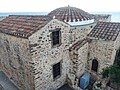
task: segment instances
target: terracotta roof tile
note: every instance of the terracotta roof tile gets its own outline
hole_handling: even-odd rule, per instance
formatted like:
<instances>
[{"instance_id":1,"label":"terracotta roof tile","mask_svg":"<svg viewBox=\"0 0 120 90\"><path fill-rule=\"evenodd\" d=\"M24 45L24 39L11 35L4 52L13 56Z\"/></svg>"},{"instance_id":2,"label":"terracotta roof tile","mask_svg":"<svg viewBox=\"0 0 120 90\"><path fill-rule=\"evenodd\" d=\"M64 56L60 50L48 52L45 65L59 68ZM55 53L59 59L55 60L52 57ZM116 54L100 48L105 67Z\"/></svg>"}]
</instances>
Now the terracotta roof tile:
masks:
<instances>
[{"instance_id":1,"label":"terracotta roof tile","mask_svg":"<svg viewBox=\"0 0 120 90\"><path fill-rule=\"evenodd\" d=\"M109 40L113 40L114 41L117 37L120 31L120 23L106 22L98 22L97 24L88 35L90 37L94 37L99 39L100 37L100 39Z\"/></svg>"},{"instance_id":2,"label":"terracotta roof tile","mask_svg":"<svg viewBox=\"0 0 120 90\"><path fill-rule=\"evenodd\" d=\"M69 7L64 7L58 8L52 11L48 14L49 16L54 17L55 15L55 18L59 20L68 22L69 21L73 22L75 19L76 22L79 21L85 20L83 21L88 20L94 19L92 18L94 17L90 14L80 9L73 7L67 6Z\"/></svg>"},{"instance_id":3,"label":"terracotta roof tile","mask_svg":"<svg viewBox=\"0 0 120 90\"><path fill-rule=\"evenodd\" d=\"M70 51L75 50L77 50L88 42L88 39L82 39L84 40L80 40L72 45L69 49Z\"/></svg>"},{"instance_id":4,"label":"terracotta roof tile","mask_svg":"<svg viewBox=\"0 0 120 90\"><path fill-rule=\"evenodd\" d=\"M28 15L11 15L7 17L1 21L0 22L0 32L16 36L26 38L28 37L39 29L46 25L51 19L50 17L46 16L41 16L43 15L38 16Z\"/></svg>"}]
</instances>

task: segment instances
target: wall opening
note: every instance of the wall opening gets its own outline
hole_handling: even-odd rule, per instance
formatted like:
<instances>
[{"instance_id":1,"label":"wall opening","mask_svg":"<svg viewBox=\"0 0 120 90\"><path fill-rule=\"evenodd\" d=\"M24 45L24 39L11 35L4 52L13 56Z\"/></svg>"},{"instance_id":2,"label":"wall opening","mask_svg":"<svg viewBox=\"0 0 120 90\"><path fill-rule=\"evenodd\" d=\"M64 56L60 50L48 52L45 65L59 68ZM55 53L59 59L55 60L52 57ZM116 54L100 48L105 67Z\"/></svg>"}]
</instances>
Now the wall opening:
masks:
<instances>
[{"instance_id":1,"label":"wall opening","mask_svg":"<svg viewBox=\"0 0 120 90\"><path fill-rule=\"evenodd\" d=\"M59 61L58 63L53 65L53 79L55 79L61 75L61 63Z\"/></svg>"},{"instance_id":2,"label":"wall opening","mask_svg":"<svg viewBox=\"0 0 120 90\"><path fill-rule=\"evenodd\" d=\"M61 43L61 30L60 32L61 29L60 28L56 28L56 29L52 31L51 36L52 42L52 46L59 46Z\"/></svg>"}]
</instances>

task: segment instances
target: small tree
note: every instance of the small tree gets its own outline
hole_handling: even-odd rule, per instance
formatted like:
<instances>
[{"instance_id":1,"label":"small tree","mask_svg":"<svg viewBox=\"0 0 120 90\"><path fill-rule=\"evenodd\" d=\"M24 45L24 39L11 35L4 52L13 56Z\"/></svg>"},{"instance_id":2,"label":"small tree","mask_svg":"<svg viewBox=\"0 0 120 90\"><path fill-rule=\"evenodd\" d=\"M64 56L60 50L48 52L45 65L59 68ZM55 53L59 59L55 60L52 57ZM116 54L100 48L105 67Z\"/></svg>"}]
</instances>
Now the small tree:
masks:
<instances>
[{"instance_id":1,"label":"small tree","mask_svg":"<svg viewBox=\"0 0 120 90\"><path fill-rule=\"evenodd\" d=\"M108 67L107 66L104 70L103 68L102 76L103 74L103 78L107 78L110 77L110 81L113 81L111 82L119 84L120 82L120 67L117 65L112 65Z\"/></svg>"}]
</instances>

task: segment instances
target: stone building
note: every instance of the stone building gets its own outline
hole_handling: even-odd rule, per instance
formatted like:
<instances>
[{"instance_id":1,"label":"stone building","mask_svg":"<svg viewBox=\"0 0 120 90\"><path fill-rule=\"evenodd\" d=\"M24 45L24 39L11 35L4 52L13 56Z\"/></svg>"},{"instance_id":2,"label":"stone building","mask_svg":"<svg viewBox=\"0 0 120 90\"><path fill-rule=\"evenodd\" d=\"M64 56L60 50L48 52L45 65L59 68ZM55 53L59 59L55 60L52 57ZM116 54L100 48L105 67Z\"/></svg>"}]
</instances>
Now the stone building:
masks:
<instances>
[{"instance_id":1,"label":"stone building","mask_svg":"<svg viewBox=\"0 0 120 90\"><path fill-rule=\"evenodd\" d=\"M93 15L86 12L80 9L73 7L67 6L69 7L64 7L58 8L52 11L46 16L40 15L10 15L2 20L0 23L0 71L6 75L11 82L21 90L55 90L67 83L75 89L79 89L79 78L87 71L94 74L99 76L101 71L105 67L113 64L115 59L116 53L120 48L120 23L116 23L110 22L110 15ZM1 80L0 84L4 88L3 82ZM100 22L103 20L105 22Z\"/></svg>"}]
</instances>

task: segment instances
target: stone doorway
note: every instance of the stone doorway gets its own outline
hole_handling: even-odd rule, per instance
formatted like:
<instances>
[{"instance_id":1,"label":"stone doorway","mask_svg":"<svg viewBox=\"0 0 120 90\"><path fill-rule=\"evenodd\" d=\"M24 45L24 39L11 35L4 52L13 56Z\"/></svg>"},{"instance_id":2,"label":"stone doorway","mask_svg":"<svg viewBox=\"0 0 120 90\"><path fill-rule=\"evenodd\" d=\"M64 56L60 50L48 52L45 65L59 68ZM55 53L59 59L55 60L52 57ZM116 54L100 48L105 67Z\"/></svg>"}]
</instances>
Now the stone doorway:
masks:
<instances>
[{"instance_id":1,"label":"stone doorway","mask_svg":"<svg viewBox=\"0 0 120 90\"><path fill-rule=\"evenodd\" d=\"M94 58L92 62L92 66L91 70L93 70L93 71L97 72L98 68L98 61L95 59Z\"/></svg>"}]
</instances>

